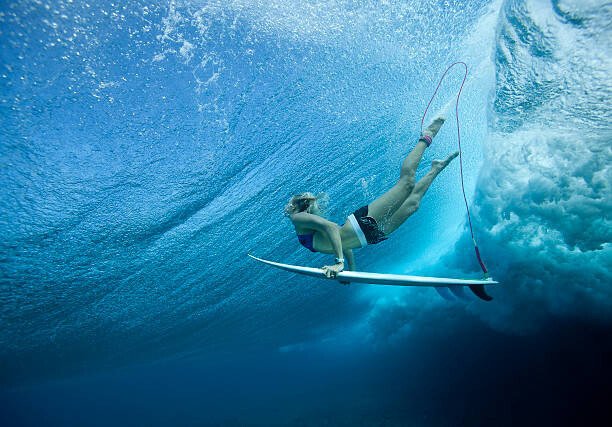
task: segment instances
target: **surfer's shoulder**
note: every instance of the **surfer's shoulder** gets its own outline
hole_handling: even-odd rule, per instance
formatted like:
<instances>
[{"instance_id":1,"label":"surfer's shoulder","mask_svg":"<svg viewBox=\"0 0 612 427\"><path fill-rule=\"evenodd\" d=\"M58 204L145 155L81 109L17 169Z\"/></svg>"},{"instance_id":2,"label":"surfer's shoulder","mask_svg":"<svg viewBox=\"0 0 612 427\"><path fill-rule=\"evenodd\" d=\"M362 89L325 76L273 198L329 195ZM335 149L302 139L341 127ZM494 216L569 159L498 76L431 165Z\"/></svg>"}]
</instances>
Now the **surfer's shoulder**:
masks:
<instances>
[{"instance_id":1,"label":"surfer's shoulder","mask_svg":"<svg viewBox=\"0 0 612 427\"><path fill-rule=\"evenodd\" d=\"M330 227L337 226L336 224L318 215L311 214L306 212L298 212L290 216L291 220L296 227L302 228L313 229L318 231L322 231Z\"/></svg>"}]
</instances>

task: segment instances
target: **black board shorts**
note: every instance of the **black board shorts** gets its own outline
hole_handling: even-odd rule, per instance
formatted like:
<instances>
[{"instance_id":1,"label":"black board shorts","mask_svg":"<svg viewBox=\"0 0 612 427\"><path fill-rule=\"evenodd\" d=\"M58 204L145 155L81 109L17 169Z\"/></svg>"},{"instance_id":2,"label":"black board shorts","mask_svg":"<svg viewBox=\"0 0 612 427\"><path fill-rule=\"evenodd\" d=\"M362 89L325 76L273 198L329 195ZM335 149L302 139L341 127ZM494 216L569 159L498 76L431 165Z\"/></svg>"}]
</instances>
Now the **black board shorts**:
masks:
<instances>
[{"instance_id":1,"label":"black board shorts","mask_svg":"<svg viewBox=\"0 0 612 427\"><path fill-rule=\"evenodd\" d=\"M387 239L386 235L374 218L368 215L368 206L366 205L356 210L352 213L368 244L375 244ZM359 235L359 231L355 229L355 232Z\"/></svg>"}]
</instances>

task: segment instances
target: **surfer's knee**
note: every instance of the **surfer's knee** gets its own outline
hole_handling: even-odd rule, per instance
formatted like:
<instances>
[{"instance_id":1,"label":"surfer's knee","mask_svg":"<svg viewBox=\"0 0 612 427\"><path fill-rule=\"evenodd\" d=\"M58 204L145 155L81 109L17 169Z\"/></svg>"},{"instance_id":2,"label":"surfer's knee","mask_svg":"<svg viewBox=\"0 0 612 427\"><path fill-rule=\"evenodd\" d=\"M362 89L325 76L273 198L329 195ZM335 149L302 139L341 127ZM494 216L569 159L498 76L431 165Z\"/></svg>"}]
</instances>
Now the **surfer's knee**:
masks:
<instances>
[{"instance_id":1,"label":"surfer's knee","mask_svg":"<svg viewBox=\"0 0 612 427\"><path fill-rule=\"evenodd\" d=\"M400 172L400 179L405 179L412 180L414 184L416 172L416 168L411 165L403 165Z\"/></svg>"},{"instance_id":2,"label":"surfer's knee","mask_svg":"<svg viewBox=\"0 0 612 427\"><path fill-rule=\"evenodd\" d=\"M406 174L402 176L401 175L399 182L399 183L407 194L411 193L415 186L416 181L415 178L414 174Z\"/></svg>"}]
</instances>

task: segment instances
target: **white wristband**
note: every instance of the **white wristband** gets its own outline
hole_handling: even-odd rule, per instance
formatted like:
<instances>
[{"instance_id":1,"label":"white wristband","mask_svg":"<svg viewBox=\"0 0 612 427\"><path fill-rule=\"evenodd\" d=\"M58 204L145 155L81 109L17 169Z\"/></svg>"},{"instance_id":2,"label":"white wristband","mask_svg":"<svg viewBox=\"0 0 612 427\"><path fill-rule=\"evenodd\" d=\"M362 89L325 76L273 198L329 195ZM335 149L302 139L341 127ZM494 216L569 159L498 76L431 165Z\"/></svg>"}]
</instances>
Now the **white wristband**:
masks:
<instances>
[{"instance_id":1,"label":"white wristband","mask_svg":"<svg viewBox=\"0 0 612 427\"><path fill-rule=\"evenodd\" d=\"M335 259L336 263L344 263L345 259L344 261L344 258L338 258L336 257Z\"/></svg>"}]
</instances>

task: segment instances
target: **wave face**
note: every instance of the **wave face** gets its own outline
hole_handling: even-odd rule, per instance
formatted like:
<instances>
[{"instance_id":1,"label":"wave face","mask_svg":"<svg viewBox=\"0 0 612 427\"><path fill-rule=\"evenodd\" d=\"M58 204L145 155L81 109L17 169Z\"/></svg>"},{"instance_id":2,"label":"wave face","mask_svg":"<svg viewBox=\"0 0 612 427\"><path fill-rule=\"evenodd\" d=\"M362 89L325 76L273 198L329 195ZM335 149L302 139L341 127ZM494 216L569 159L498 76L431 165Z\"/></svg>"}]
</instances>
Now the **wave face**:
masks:
<instances>
[{"instance_id":1,"label":"wave face","mask_svg":"<svg viewBox=\"0 0 612 427\"><path fill-rule=\"evenodd\" d=\"M4 368L0 380L6 383L197 353L244 352L251 348L288 348L314 339L369 308L343 290L268 271L247 258L247 253L292 263L318 265L328 261L302 250L281 210L291 194L308 190L330 194L329 218L338 221L391 186L397 178L400 162L419 134L418 121L439 75L455 58L487 2L407 4L399 1L379 2L223 1L117 2L25 1L2 6L1 146L2 154L2 268L0 353ZM456 176L442 176L422 214L385 246L365 251L359 262L362 269L396 269L440 242L436 237L463 220L453 210L459 195L444 190L456 184ZM464 97L466 120L483 115L486 107L482 90L472 90ZM454 150L453 130L449 125L423 163L423 174L432 158ZM444 87L434 111L452 100L461 76L453 74ZM484 133L486 124L478 120L465 135ZM480 154L478 144L465 153L477 165ZM476 78L468 85L474 89L485 80ZM471 60L477 65L488 58L475 55ZM474 187L476 168L468 177Z\"/></svg>"},{"instance_id":2,"label":"wave face","mask_svg":"<svg viewBox=\"0 0 612 427\"><path fill-rule=\"evenodd\" d=\"M602 1L426 1L268 1L76 2L68 1L24 1L2 6L0 94L1 205L0 372L1 384L16 384L137 363L205 354L300 353L310 348L349 345L352 354L410 341L415 331L434 334L451 329L474 312L497 330L533 333L553 316L582 317L609 324L611 311L610 140L610 6ZM467 61L471 72L460 102L466 183L481 250L495 278L505 284L491 291L496 298L492 304L448 305L432 291L333 287L268 270L247 259L246 253L294 264L321 265L329 260L301 249L281 209L292 194L308 190L329 194L328 217L338 222L394 184L400 163L418 136L420 116L442 72L455 60ZM440 275L475 273L458 182L458 165L451 166L429 191L418 213L384 244L359 251L357 264L364 270ZM418 172L425 173L431 160L456 149L455 131L449 119ZM462 77L451 73L431 111L448 111ZM427 358L427 339L414 354Z\"/></svg>"}]
</instances>

